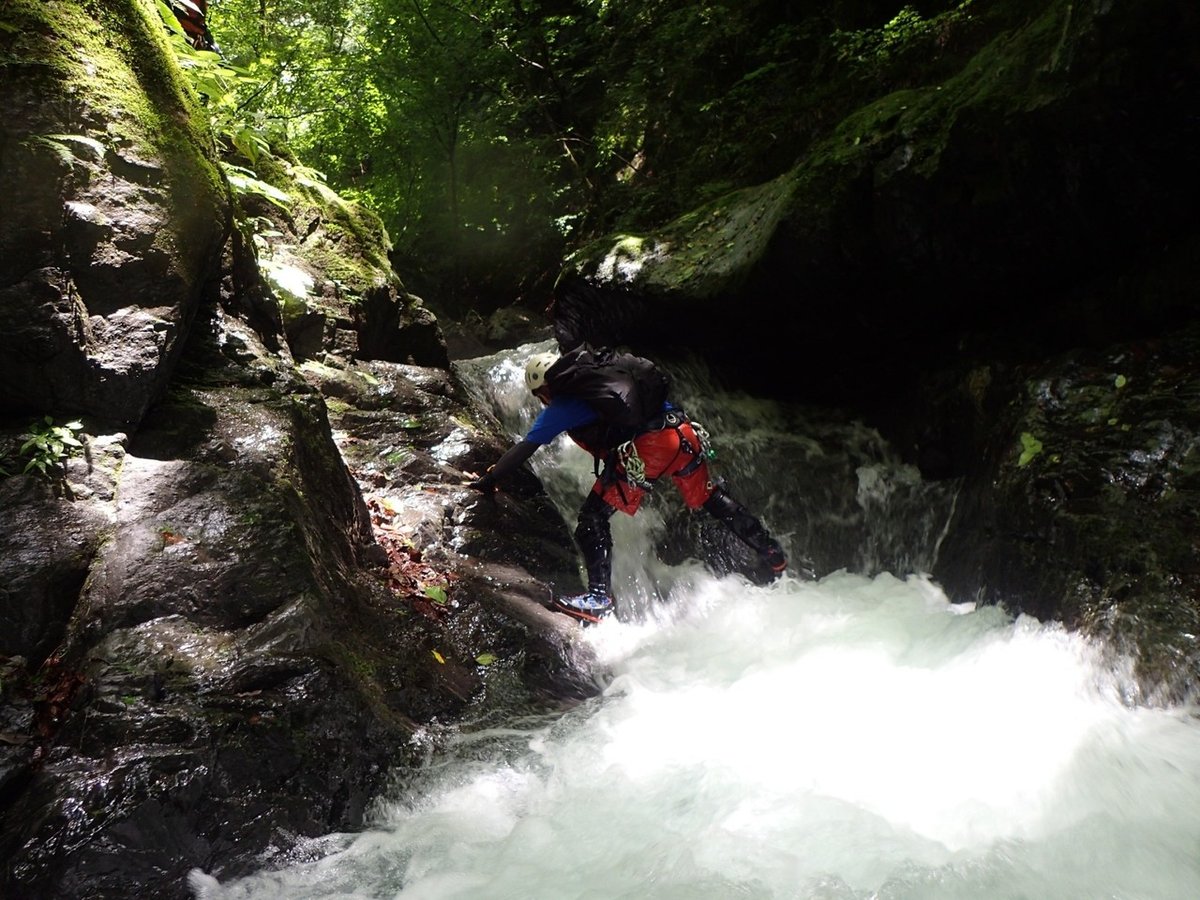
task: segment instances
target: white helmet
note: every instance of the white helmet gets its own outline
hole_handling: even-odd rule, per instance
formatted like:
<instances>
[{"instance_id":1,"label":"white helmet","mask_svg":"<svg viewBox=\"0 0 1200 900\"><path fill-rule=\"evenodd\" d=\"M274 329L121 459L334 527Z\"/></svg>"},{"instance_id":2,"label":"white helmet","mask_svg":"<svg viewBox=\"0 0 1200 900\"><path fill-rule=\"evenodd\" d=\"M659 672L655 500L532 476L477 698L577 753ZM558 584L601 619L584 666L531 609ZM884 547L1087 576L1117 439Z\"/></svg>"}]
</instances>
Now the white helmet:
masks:
<instances>
[{"instance_id":1,"label":"white helmet","mask_svg":"<svg viewBox=\"0 0 1200 900\"><path fill-rule=\"evenodd\" d=\"M536 354L528 360L525 370L525 382L530 392L535 392L546 384L546 372L559 358L554 354L549 352Z\"/></svg>"}]
</instances>

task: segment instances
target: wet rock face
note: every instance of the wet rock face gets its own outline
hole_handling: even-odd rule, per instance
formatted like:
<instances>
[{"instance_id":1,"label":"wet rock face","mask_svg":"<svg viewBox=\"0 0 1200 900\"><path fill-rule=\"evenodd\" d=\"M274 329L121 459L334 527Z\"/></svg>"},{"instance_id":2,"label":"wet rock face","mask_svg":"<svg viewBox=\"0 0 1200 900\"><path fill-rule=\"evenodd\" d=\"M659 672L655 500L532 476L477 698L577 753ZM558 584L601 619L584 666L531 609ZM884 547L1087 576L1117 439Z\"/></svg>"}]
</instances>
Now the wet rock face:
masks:
<instances>
[{"instance_id":1,"label":"wet rock face","mask_svg":"<svg viewBox=\"0 0 1200 900\"><path fill-rule=\"evenodd\" d=\"M1149 334L1193 314L1187 287L1197 275L1191 199L1200 187L1188 147L1195 143L1195 122L1179 110L1191 108L1200 61L1188 36L1197 24L1194 9L1163 2L1146 9L1111 3L1084 4L1056 0L1040 4L996 3L978 18L991 37L955 72L914 70L912 87L839 112L840 122L804 149L796 167L773 181L731 193L646 233L613 235L579 252L569 265L600 291L567 297L573 334L599 342L699 347L736 382L758 393L841 405L887 405L907 383L952 357L1013 345L1037 358L1085 343L1100 347L1136 331ZM1167 257L1189 245L1186 266Z\"/></svg>"},{"instance_id":2,"label":"wet rock face","mask_svg":"<svg viewBox=\"0 0 1200 900\"><path fill-rule=\"evenodd\" d=\"M61 493L26 475L0 481L18 513L0 526L6 559L30 567L14 580L3 611L10 623L0 717L11 740L0 746L0 784L8 801L0 845L7 860L4 889L15 896L186 895L186 874L194 866L224 877L259 868L298 839L357 827L394 765L411 765L422 750L412 735L497 706L570 702L600 690L575 642L576 626L540 605L551 589L539 576L569 578L576 568L569 534L547 505L484 499L461 483L504 447L498 436L474 422L449 372L387 363L294 366L269 351L245 322L211 309L198 325L172 388L133 435L89 440L94 452L71 461ZM47 532L60 528L79 533L79 546ZM530 570L500 564L524 553ZM70 585L52 580L72 560Z\"/></svg>"},{"instance_id":3,"label":"wet rock face","mask_svg":"<svg viewBox=\"0 0 1200 900\"><path fill-rule=\"evenodd\" d=\"M1084 628L1136 657L1148 692L1186 693L1200 682L1200 655L1194 637L1200 628L1200 440L1200 334L1194 328L1172 337L1069 355L1027 368L984 376L979 369L964 378L958 391L941 394L947 432L977 426L981 417L997 416L973 461L965 464L965 481L936 574L959 599L979 599Z\"/></svg>"},{"instance_id":4,"label":"wet rock face","mask_svg":"<svg viewBox=\"0 0 1200 900\"><path fill-rule=\"evenodd\" d=\"M47 658L64 637L65 628L93 558L111 521L111 507L86 503L63 504L54 496L51 486L34 477L14 477L0 481L0 505L5 511L6 524L0 531L0 639L0 656L21 656L37 665Z\"/></svg>"},{"instance_id":5,"label":"wet rock face","mask_svg":"<svg viewBox=\"0 0 1200 900\"><path fill-rule=\"evenodd\" d=\"M18 897L189 897L185 874L194 866L224 877L260 868L302 838L358 827L393 766L411 765L444 726L501 709L575 700L598 692L574 625L540 605L554 581L578 576L571 538L530 475L518 488L530 502L487 501L461 484L505 449L491 425L478 423L449 373L438 324L390 271L379 222L321 187L296 203L310 256L277 247L312 279L314 294L288 306L238 232L218 251L228 215L224 192L168 66L151 3L17 0L5 9L0 188L11 201L0 220L0 603L0 895ZM83 451L43 477L18 473L24 424L49 412L82 414Z\"/></svg>"},{"instance_id":6,"label":"wet rock face","mask_svg":"<svg viewBox=\"0 0 1200 900\"><path fill-rule=\"evenodd\" d=\"M25 484L30 516L47 528L75 518L83 549L9 520L3 534L20 559L45 561L9 592L15 610L44 609L42 629L15 632L6 650L25 655L40 679L20 675L4 687L12 710L30 709L22 780L15 779L0 841L10 862L5 889L24 896L128 895L142 889L179 896L188 867L237 863L237 847L264 849L289 834L320 834L355 822L411 731L401 713L376 709L352 667L337 653L338 607L362 604L372 588L356 570L357 544L370 535L364 507L338 460L319 399L297 379L292 393L258 384L254 374L231 365L228 370L208 369L209 379L178 385L167 402L171 415L152 416L132 440L124 439L107 466L98 452L72 463L65 485L71 497L41 497L26 477L7 479L5 489ZM74 584L48 583L59 556L76 559ZM101 476L106 474L110 490L83 490ZM43 663L48 643L56 655Z\"/></svg>"},{"instance_id":7,"label":"wet rock face","mask_svg":"<svg viewBox=\"0 0 1200 900\"><path fill-rule=\"evenodd\" d=\"M503 449L494 431L474 424L447 371L407 363L447 364L438 325L391 273L377 221L323 189L296 206L313 257L296 256L315 286L311 308L286 305L238 232L218 255L228 213L223 187L173 83L149 4L19 1L0 32L6 65L0 190L12 200L0 222L0 411L0 462L12 474L25 423L48 412L83 414L83 452L46 478L15 473L0 479L0 708L1 894L14 897L189 896L185 875L194 866L224 877L259 868L299 839L359 826L391 769L424 752L413 737L494 705L555 702L595 694L597 685L579 677L572 631L536 601L550 589L529 571L482 567L457 575L463 552L511 559L505 530L525 536L517 556L543 577L572 572L570 536L546 503L494 508L460 484ZM397 361L352 364L355 355Z\"/></svg>"},{"instance_id":8,"label":"wet rock face","mask_svg":"<svg viewBox=\"0 0 1200 900\"><path fill-rule=\"evenodd\" d=\"M133 0L109 4L15 4L0 40L6 60L6 87L0 100L1 191L6 207L0 230L0 413L55 410L88 414L119 423L135 422L164 386L219 253L228 213L226 196L193 108L170 78L149 88L140 78L148 59L164 59L164 47L149 38L143 6Z\"/></svg>"},{"instance_id":9,"label":"wet rock face","mask_svg":"<svg viewBox=\"0 0 1200 900\"><path fill-rule=\"evenodd\" d=\"M186 897L185 876L194 864L234 873L254 867L241 853L252 846L257 854L280 848L295 835L324 833L358 821L384 771L381 759L367 760L359 741L395 746L398 734L358 704L336 706L316 700L349 700L355 695L342 676L323 660L298 655L270 666L239 663L239 642L210 637L178 620L164 619L113 635L94 650L79 701L88 715L73 717L62 731L63 744L44 753L34 775L9 809L9 845L6 889L13 896L137 896Z\"/></svg>"}]
</instances>

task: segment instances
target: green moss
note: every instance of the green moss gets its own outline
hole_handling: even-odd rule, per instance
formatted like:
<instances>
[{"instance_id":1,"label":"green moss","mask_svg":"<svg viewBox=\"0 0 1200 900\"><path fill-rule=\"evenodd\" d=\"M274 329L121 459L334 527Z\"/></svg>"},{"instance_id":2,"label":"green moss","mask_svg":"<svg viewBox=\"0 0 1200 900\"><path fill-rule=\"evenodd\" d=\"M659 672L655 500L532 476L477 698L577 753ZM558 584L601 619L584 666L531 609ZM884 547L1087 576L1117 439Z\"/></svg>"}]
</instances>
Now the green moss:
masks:
<instances>
[{"instance_id":1,"label":"green moss","mask_svg":"<svg viewBox=\"0 0 1200 900\"><path fill-rule=\"evenodd\" d=\"M890 142L907 111L916 108L925 101L927 90L900 90L881 98L846 117L835 130L832 138L815 148L811 159L819 161L844 161L860 155L870 148Z\"/></svg>"},{"instance_id":2,"label":"green moss","mask_svg":"<svg viewBox=\"0 0 1200 900\"><path fill-rule=\"evenodd\" d=\"M370 683L376 682L378 675L378 662L369 659L342 643L337 643L335 647L337 660L347 671L352 672L361 682Z\"/></svg>"},{"instance_id":3,"label":"green moss","mask_svg":"<svg viewBox=\"0 0 1200 900\"><path fill-rule=\"evenodd\" d=\"M396 278L389 268L383 268L372 261L357 255L351 249L318 244L295 248L308 264L324 273L325 277L338 283L350 293L359 297L369 289L386 286Z\"/></svg>"},{"instance_id":4,"label":"green moss","mask_svg":"<svg viewBox=\"0 0 1200 900\"><path fill-rule=\"evenodd\" d=\"M7 28L0 31L0 69L7 80L24 69L44 71L65 80L75 73L77 65L68 54L68 43L64 37L72 28L84 25L82 11L73 6L37 0L11 0L0 14L0 20Z\"/></svg>"},{"instance_id":5,"label":"green moss","mask_svg":"<svg viewBox=\"0 0 1200 900\"><path fill-rule=\"evenodd\" d=\"M1045 8L1040 16L1015 29L1002 32L970 58L958 72L938 84L898 91L876 100L843 119L831 138L815 147L806 165L847 164L875 147L891 148L903 142L912 147L912 158L906 163L919 173L929 173L936 169L943 151L964 110L973 109L1027 111L1045 104L1054 96L1056 72L1071 33L1071 4L1055 3Z\"/></svg>"},{"instance_id":6,"label":"green moss","mask_svg":"<svg viewBox=\"0 0 1200 900\"><path fill-rule=\"evenodd\" d=\"M328 276L359 292L386 285L396 280L388 255L391 243L380 219L360 205L343 200L334 193L332 201L321 192L321 203L311 206L304 212L318 215L323 228L318 240L307 243L298 250L309 262L325 271Z\"/></svg>"},{"instance_id":7,"label":"green moss","mask_svg":"<svg viewBox=\"0 0 1200 900\"><path fill-rule=\"evenodd\" d=\"M333 193L334 202L330 202L328 197L323 208L335 234L341 230L353 237L373 259L377 263L387 264L387 254L392 249L392 244L381 219L370 210L358 203L345 200Z\"/></svg>"},{"instance_id":8,"label":"green moss","mask_svg":"<svg viewBox=\"0 0 1200 900\"><path fill-rule=\"evenodd\" d=\"M203 150L212 147L205 120L194 98L190 96L163 36L162 23L154 6L145 0L85 0L78 2L35 0L14 0L4 16L21 34L12 49L19 60L24 54L63 77L62 92L84 104L104 101L105 108L85 111L98 119L97 125L113 125L110 133L120 141L130 141L133 151L151 149L172 156L182 146Z\"/></svg>"},{"instance_id":9,"label":"green moss","mask_svg":"<svg viewBox=\"0 0 1200 900\"><path fill-rule=\"evenodd\" d=\"M653 236L624 234L591 245L573 257L571 263L580 270L593 269L604 279L635 280L643 287L667 293L681 291L693 296L708 296L719 293L745 274L762 255L779 221L791 202L796 182L790 173L765 184L732 192L674 220Z\"/></svg>"},{"instance_id":10,"label":"green moss","mask_svg":"<svg viewBox=\"0 0 1200 900\"><path fill-rule=\"evenodd\" d=\"M160 165L173 193L190 197L191 202L181 216L213 217L225 197L224 181L215 165L212 142L203 112L182 81L182 76L165 41L161 19L151 0L13 0L3 13L4 21L16 28L14 32L0 31L0 72L7 77L18 70L34 79L33 88L48 99L42 124L33 126L92 138L104 147L104 162L118 175L120 165ZM160 229L155 240L170 257L179 257L177 228Z\"/></svg>"},{"instance_id":11,"label":"green moss","mask_svg":"<svg viewBox=\"0 0 1200 900\"><path fill-rule=\"evenodd\" d=\"M267 213L279 223L279 230L292 236L272 239L267 242L286 247L289 253L340 286L346 299L352 303L357 302L367 291L399 284L388 255L392 245L380 218L359 204L345 199L313 178L310 171L288 159L286 148L273 148L279 155L263 154L252 163L240 158L237 163L250 167L261 180L288 195L293 200L286 222L271 210ZM293 236L297 233L308 234L302 241Z\"/></svg>"}]
</instances>

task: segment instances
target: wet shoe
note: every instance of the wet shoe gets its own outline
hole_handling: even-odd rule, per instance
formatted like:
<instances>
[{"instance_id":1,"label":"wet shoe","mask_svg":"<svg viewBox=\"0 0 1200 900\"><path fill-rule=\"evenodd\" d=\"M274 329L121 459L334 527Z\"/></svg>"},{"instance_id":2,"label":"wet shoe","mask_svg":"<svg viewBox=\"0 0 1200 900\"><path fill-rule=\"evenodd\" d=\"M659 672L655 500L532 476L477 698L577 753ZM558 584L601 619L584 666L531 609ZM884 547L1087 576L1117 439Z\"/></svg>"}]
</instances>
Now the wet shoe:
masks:
<instances>
[{"instance_id":1,"label":"wet shoe","mask_svg":"<svg viewBox=\"0 0 1200 900\"><path fill-rule=\"evenodd\" d=\"M761 555L763 559L771 571L774 578L780 577L787 567L788 563L785 555L780 545L776 542L772 540L766 552Z\"/></svg>"},{"instance_id":2,"label":"wet shoe","mask_svg":"<svg viewBox=\"0 0 1200 900\"><path fill-rule=\"evenodd\" d=\"M615 607L612 598L599 592L587 592L582 594L559 598L555 598L554 605L557 610L589 624L596 624L613 613Z\"/></svg>"}]
</instances>

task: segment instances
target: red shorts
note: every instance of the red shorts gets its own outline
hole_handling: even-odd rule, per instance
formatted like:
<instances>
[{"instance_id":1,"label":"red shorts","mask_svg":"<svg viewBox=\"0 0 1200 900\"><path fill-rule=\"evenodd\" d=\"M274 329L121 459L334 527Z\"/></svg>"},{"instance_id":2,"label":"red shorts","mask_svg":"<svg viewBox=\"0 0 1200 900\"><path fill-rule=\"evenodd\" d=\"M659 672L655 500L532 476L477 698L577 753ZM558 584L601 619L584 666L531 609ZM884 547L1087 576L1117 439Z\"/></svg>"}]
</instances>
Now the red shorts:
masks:
<instances>
[{"instance_id":1,"label":"red shorts","mask_svg":"<svg viewBox=\"0 0 1200 900\"><path fill-rule=\"evenodd\" d=\"M671 476L685 503L691 509L699 508L712 495L714 488L710 478L707 465L703 460L685 475L676 474L695 460L695 456L682 446L680 431L693 448L700 449L701 443L690 423L685 422L677 428L670 427L640 435L634 441L637 452L644 464L648 481L667 475ZM599 494L605 502L616 509L631 515L636 513L647 491L624 480L624 467L616 462L617 480L607 483L598 479L591 490Z\"/></svg>"}]
</instances>

